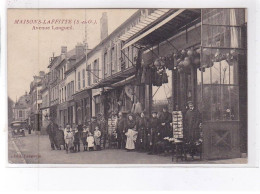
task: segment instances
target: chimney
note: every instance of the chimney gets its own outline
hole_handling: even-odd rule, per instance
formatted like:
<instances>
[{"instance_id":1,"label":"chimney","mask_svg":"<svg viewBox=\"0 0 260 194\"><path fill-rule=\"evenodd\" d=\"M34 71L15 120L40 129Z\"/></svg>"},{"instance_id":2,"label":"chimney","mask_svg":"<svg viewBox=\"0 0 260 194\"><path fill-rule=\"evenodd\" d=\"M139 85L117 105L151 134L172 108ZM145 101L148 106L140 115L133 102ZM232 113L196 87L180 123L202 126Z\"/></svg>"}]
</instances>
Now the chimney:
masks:
<instances>
[{"instance_id":1,"label":"chimney","mask_svg":"<svg viewBox=\"0 0 260 194\"><path fill-rule=\"evenodd\" d=\"M79 43L76 45L76 60L77 60L85 54L85 51L84 53L85 49L85 48L83 44Z\"/></svg>"},{"instance_id":2,"label":"chimney","mask_svg":"<svg viewBox=\"0 0 260 194\"><path fill-rule=\"evenodd\" d=\"M61 46L61 59L64 59L66 55L67 51L67 46Z\"/></svg>"},{"instance_id":3,"label":"chimney","mask_svg":"<svg viewBox=\"0 0 260 194\"><path fill-rule=\"evenodd\" d=\"M61 54L66 54L67 52L67 46L61 46Z\"/></svg>"},{"instance_id":4,"label":"chimney","mask_svg":"<svg viewBox=\"0 0 260 194\"><path fill-rule=\"evenodd\" d=\"M44 71L40 71L39 74L39 76L43 77L45 74L45 72Z\"/></svg>"},{"instance_id":5,"label":"chimney","mask_svg":"<svg viewBox=\"0 0 260 194\"><path fill-rule=\"evenodd\" d=\"M100 18L100 23L101 37L101 41L105 39L108 35L108 25L107 12L103 12L102 15L101 20Z\"/></svg>"}]
</instances>

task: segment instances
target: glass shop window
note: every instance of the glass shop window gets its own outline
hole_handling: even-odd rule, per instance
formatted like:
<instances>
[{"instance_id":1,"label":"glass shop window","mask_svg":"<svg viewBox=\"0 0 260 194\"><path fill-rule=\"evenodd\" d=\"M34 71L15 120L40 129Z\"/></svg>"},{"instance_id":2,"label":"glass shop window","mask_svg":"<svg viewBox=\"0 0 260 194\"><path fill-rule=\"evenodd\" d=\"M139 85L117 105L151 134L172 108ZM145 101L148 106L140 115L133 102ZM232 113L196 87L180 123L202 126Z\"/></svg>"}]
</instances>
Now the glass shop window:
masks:
<instances>
[{"instance_id":1,"label":"glass shop window","mask_svg":"<svg viewBox=\"0 0 260 194\"><path fill-rule=\"evenodd\" d=\"M162 107L167 106L168 106L168 109L171 113L172 109L172 73L171 71L167 69L166 71L168 83L162 83L161 86L152 86L152 101L153 99L152 105L154 110L158 111L162 111Z\"/></svg>"},{"instance_id":2,"label":"glass shop window","mask_svg":"<svg viewBox=\"0 0 260 194\"><path fill-rule=\"evenodd\" d=\"M96 96L95 99L95 115L98 115L100 112L101 101L100 96Z\"/></svg>"},{"instance_id":3,"label":"glass shop window","mask_svg":"<svg viewBox=\"0 0 260 194\"><path fill-rule=\"evenodd\" d=\"M239 59L245 55L245 50L242 44L242 26L244 23L244 9L202 9L202 40L201 73L198 69L198 97L198 105L199 109L202 113L204 120L210 120L214 121L221 120L239 120L239 94L238 71L239 65L245 65Z\"/></svg>"}]
</instances>

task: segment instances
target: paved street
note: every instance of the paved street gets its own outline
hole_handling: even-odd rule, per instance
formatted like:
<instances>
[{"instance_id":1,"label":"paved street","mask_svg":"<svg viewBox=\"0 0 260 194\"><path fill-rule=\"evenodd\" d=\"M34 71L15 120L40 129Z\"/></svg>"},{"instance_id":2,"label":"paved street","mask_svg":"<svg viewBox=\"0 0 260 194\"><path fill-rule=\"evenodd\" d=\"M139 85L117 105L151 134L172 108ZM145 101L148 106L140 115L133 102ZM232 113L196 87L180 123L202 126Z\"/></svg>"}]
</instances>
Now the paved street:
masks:
<instances>
[{"instance_id":1,"label":"paved street","mask_svg":"<svg viewBox=\"0 0 260 194\"><path fill-rule=\"evenodd\" d=\"M24 163L24 161L29 164L172 164L177 162L171 162L171 156L146 155L146 153L132 152L127 152L124 150L112 149L108 149L100 151L85 152L73 153L66 154L65 150L56 150L52 151L50 147L48 136L44 135L40 135L40 136L33 134L30 135L26 134L26 137L10 138L8 143L9 147L9 163ZM197 160L185 162L194 164L199 163L225 164L232 163L246 163L248 159L242 158L226 160L202 161ZM21 153L17 155L17 149L16 151L15 144ZM177 163L184 163L180 159ZM15 146L11 141L14 140Z\"/></svg>"}]
</instances>

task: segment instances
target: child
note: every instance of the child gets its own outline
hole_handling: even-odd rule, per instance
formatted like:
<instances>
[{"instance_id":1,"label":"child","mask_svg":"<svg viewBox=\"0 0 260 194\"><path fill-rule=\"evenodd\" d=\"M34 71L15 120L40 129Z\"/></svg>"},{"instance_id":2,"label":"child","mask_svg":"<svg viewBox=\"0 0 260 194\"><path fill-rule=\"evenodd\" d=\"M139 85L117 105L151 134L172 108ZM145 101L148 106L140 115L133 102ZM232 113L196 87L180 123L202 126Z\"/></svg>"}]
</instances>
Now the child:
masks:
<instances>
[{"instance_id":1,"label":"child","mask_svg":"<svg viewBox=\"0 0 260 194\"><path fill-rule=\"evenodd\" d=\"M101 141L101 131L100 131L98 126L95 127L94 135L94 139L96 147L96 148L98 151L102 149L100 149Z\"/></svg>"},{"instance_id":2,"label":"child","mask_svg":"<svg viewBox=\"0 0 260 194\"><path fill-rule=\"evenodd\" d=\"M87 142L89 151L93 151L94 149L94 138L91 132L89 132L89 134L87 138Z\"/></svg>"},{"instance_id":3,"label":"child","mask_svg":"<svg viewBox=\"0 0 260 194\"><path fill-rule=\"evenodd\" d=\"M74 137L72 131L70 127L70 125L67 125L64 132L65 145L66 149L66 153L68 154L68 151L73 149L73 145Z\"/></svg>"},{"instance_id":4,"label":"child","mask_svg":"<svg viewBox=\"0 0 260 194\"><path fill-rule=\"evenodd\" d=\"M80 152L80 133L76 127L74 134L74 143L73 141L74 145L74 152Z\"/></svg>"},{"instance_id":5,"label":"child","mask_svg":"<svg viewBox=\"0 0 260 194\"><path fill-rule=\"evenodd\" d=\"M89 127L86 127L84 124L83 128L82 137L81 138L84 149L84 151L87 151L87 140L86 142L89 131Z\"/></svg>"}]
</instances>

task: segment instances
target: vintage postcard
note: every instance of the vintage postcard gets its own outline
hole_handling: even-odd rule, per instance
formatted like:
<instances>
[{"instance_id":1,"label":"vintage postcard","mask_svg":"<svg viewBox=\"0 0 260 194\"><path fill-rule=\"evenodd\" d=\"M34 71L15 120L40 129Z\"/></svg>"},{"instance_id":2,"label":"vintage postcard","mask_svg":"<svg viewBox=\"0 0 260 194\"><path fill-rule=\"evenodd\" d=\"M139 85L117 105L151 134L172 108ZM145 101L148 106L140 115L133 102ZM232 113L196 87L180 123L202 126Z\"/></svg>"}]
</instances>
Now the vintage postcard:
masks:
<instances>
[{"instance_id":1,"label":"vintage postcard","mask_svg":"<svg viewBox=\"0 0 260 194\"><path fill-rule=\"evenodd\" d=\"M248 160L247 85L247 8L242 8L166 8L142 9L7 9L7 16L8 122L8 164L47 164L144 165L247 164Z\"/></svg>"}]
</instances>

